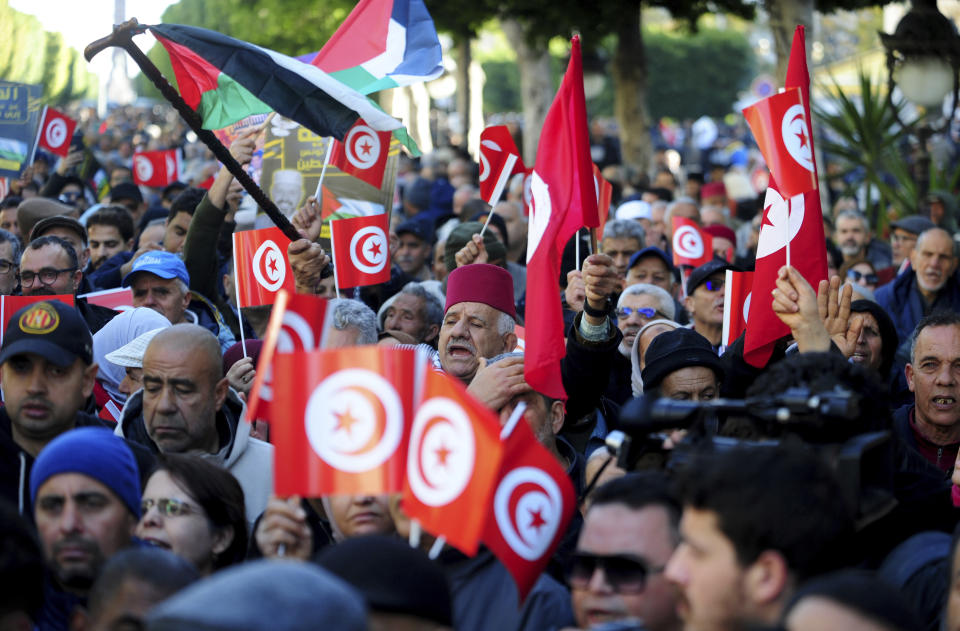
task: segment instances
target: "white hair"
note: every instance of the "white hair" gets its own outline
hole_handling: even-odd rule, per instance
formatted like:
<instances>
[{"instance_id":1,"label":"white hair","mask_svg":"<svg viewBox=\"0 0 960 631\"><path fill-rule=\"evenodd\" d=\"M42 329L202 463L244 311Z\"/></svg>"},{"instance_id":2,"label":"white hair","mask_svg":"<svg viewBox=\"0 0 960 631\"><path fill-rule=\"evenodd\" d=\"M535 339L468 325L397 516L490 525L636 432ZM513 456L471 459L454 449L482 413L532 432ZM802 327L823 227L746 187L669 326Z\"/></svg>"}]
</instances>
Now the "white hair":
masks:
<instances>
[{"instance_id":1,"label":"white hair","mask_svg":"<svg viewBox=\"0 0 960 631\"><path fill-rule=\"evenodd\" d=\"M637 283L627 287L621 294L618 300L617 307L619 310L623 305L624 300L627 296L634 295L650 295L656 299L658 305L657 310L663 315L672 320L675 316L675 302L668 292L661 288L650 284L642 283Z\"/></svg>"},{"instance_id":2,"label":"white hair","mask_svg":"<svg viewBox=\"0 0 960 631\"><path fill-rule=\"evenodd\" d=\"M359 333L357 340L357 345L367 345L376 344L378 339L376 315L371 308L361 301L345 298L330 300L330 305L334 307L333 312L333 325L338 330L343 330L350 327L357 329Z\"/></svg>"},{"instance_id":3,"label":"white hair","mask_svg":"<svg viewBox=\"0 0 960 631\"><path fill-rule=\"evenodd\" d=\"M501 311L497 321L497 331L498 335L503 335L515 331L516 322L514 318L508 314Z\"/></svg>"}]
</instances>

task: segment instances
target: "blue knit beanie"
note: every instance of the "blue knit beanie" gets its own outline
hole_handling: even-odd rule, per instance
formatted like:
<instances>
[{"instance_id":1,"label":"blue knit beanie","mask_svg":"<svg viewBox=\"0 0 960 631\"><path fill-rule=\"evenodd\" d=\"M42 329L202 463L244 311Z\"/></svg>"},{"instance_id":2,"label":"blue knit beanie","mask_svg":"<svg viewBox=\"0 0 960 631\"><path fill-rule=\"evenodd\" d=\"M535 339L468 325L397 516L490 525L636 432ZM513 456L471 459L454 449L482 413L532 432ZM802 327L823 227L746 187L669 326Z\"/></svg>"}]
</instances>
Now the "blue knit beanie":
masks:
<instances>
[{"instance_id":1,"label":"blue knit beanie","mask_svg":"<svg viewBox=\"0 0 960 631\"><path fill-rule=\"evenodd\" d=\"M126 443L107 428L85 427L65 432L50 442L39 454L31 470L30 489L31 504L35 506L38 488L52 476L64 473L81 473L99 481L113 491L138 520L140 516L141 497L139 472L135 457Z\"/></svg>"}]
</instances>

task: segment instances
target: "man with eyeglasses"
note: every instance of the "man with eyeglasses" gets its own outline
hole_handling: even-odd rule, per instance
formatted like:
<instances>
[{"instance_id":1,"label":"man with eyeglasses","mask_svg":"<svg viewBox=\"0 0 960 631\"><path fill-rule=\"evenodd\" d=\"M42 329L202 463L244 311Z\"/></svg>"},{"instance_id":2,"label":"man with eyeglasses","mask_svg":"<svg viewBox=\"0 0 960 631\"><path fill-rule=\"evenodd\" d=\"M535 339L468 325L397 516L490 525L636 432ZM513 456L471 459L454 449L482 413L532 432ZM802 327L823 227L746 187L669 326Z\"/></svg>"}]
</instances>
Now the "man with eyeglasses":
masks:
<instances>
[{"instance_id":1,"label":"man with eyeglasses","mask_svg":"<svg viewBox=\"0 0 960 631\"><path fill-rule=\"evenodd\" d=\"M713 260L691 271L686 288L687 294L684 304L690 316L691 323L689 327L707 339L719 355L721 349L724 309L724 287L726 270L740 271L737 267L720 260Z\"/></svg>"},{"instance_id":2,"label":"man with eyeglasses","mask_svg":"<svg viewBox=\"0 0 960 631\"><path fill-rule=\"evenodd\" d=\"M21 252L21 247L19 239L14 235L6 230L0 228L0 295L9 295L13 294L17 287L18 281L18 271Z\"/></svg>"},{"instance_id":3,"label":"man with eyeglasses","mask_svg":"<svg viewBox=\"0 0 960 631\"><path fill-rule=\"evenodd\" d=\"M663 574L666 565L679 542L678 530L681 506L670 490L667 477L661 472L630 473L596 488L586 516L568 576L575 615L579 629L588 629L614 622L637 625L623 627L658 631L680 631L681 624L677 616L677 592Z\"/></svg>"},{"instance_id":4,"label":"man with eyeglasses","mask_svg":"<svg viewBox=\"0 0 960 631\"><path fill-rule=\"evenodd\" d=\"M48 235L33 239L21 256L19 278L23 296L52 295L76 295L81 286L82 276L80 261L74 248L69 242L57 236ZM76 307L92 333L96 333L119 312L89 303L85 299L77 298Z\"/></svg>"},{"instance_id":5,"label":"man with eyeglasses","mask_svg":"<svg viewBox=\"0 0 960 631\"><path fill-rule=\"evenodd\" d=\"M618 347L618 355L611 370L610 383L605 393L608 398L621 405L632 397L631 376L632 370L630 358L632 347L637 334L644 325L653 320L673 320L675 314L673 298L666 291L659 287L650 284L638 283L627 287L619 297L615 313L617 325L624 337Z\"/></svg>"}]
</instances>

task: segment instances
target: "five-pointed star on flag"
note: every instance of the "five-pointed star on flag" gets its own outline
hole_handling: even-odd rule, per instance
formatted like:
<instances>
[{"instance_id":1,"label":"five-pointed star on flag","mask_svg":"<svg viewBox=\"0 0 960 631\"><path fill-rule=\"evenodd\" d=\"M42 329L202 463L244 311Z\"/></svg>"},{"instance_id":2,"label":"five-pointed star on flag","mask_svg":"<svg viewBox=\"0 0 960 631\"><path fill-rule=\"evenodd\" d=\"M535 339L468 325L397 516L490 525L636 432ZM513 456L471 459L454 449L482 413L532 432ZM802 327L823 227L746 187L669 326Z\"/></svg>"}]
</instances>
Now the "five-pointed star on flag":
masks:
<instances>
[{"instance_id":1,"label":"five-pointed star on flag","mask_svg":"<svg viewBox=\"0 0 960 631\"><path fill-rule=\"evenodd\" d=\"M333 412L337 419L337 425L334 429L334 431L340 431L341 429L345 430L348 435L351 434L352 426L358 422L358 419L352 415L349 408L348 408L342 413Z\"/></svg>"},{"instance_id":2,"label":"five-pointed star on flag","mask_svg":"<svg viewBox=\"0 0 960 631\"><path fill-rule=\"evenodd\" d=\"M378 257L381 253L381 244L377 241L373 241L370 247L371 252L374 257Z\"/></svg>"},{"instance_id":3,"label":"five-pointed star on flag","mask_svg":"<svg viewBox=\"0 0 960 631\"><path fill-rule=\"evenodd\" d=\"M805 148L807 143L807 137L802 129L795 133L799 139L801 148Z\"/></svg>"},{"instance_id":4,"label":"five-pointed star on flag","mask_svg":"<svg viewBox=\"0 0 960 631\"><path fill-rule=\"evenodd\" d=\"M765 208L764 207L761 225L760 229L762 231L764 226L768 225L772 228L776 226L770 221L769 216L770 212L769 212L772 207L772 205Z\"/></svg>"},{"instance_id":5,"label":"five-pointed star on flag","mask_svg":"<svg viewBox=\"0 0 960 631\"><path fill-rule=\"evenodd\" d=\"M361 151L364 155L369 155L372 149L372 145L368 139L364 137L363 144L358 145Z\"/></svg>"},{"instance_id":6,"label":"five-pointed star on flag","mask_svg":"<svg viewBox=\"0 0 960 631\"><path fill-rule=\"evenodd\" d=\"M547 521L543 519L542 514L542 509L538 509L536 510L530 510L531 522L529 526L530 528L534 529L539 533L542 526L546 525Z\"/></svg>"},{"instance_id":7,"label":"five-pointed star on flag","mask_svg":"<svg viewBox=\"0 0 960 631\"><path fill-rule=\"evenodd\" d=\"M448 448L442 443L439 448L434 452L437 456L437 461L439 465L446 467L448 458L453 451Z\"/></svg>"},{"instance_id":8,"label":"five-pointed star on flag","mask_svg":"<svg viewBox=\"0 0 960 631\"><path fill-rule=\"evenodd\" d=\"M275 277L278 272L277 265L277 260L275 256L270 256L268 259L267 268L272 272L272 276Z\"/></svg>"}]
</instances>

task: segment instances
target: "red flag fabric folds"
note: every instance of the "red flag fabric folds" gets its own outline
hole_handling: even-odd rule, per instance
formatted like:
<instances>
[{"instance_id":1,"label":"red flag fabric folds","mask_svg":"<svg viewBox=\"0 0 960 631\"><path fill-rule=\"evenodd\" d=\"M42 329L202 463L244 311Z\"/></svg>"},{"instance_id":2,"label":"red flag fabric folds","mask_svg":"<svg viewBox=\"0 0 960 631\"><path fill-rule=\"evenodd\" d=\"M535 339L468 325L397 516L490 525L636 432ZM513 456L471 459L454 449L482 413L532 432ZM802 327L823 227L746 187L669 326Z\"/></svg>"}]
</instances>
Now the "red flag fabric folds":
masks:
<instances>
[{"instance_id":1,"label":"red flag fabric folds","mask_svg":"<svg viewBox=\"0 0 960 631\"><path fill-rule=\"evenodd\" d=\"M791 197L816 189L816 182L814 172L810 129L799 89L794 87L759 101L743 110L743 114L755 138L767 164L783 195Z\"/></svg>"},{"instance_id":2,"label":"red flag fabric folds","mask_svg":"<svg viewBox=\"0 0 960 631\"><path fill-rule=\"evenodd\" d=\"M334 140L331 156L331 163L340 170L367 183L376 188L381 187L388 156L391 139L391 132L377 132L360 119L347 133L343 142Z\"/></svg>"},{"instance_id":3,"label":"red flag fabric folds","mask_svg":"<svg viewBox=\"0 0 960 631\"><path fill-rule=\"evenodd\" d=\"M685 265L697 268L713 259L713 239L712 235L703 230L695 221L682 217L672 217L673 236L672 240L673 262L675 266Z\"/></svg>"},{"instance_id":4,"label":"red flag fabric folds","mask_svg":"<svg viewBox=\"0 0 960 631\"><path fill-rule=\"evenodd\" d=\"M512 174L525 171L525 167L513 139L505 125L486 127L481 134L479 163L480 167L479 180L482 199L494 206L499 200Z\"/></svg>"},{"instance_id":5,"label":"red flag fabric folds","mask_svg":"<svg viewBox=\"0 0 960 631\"><path fill-rule=\"evenodd\" d=\"M565 245L580 227L599 227L596 192L590 151L583 86L583 76L579 36L571 40L570 61L559 90L544 122L531 179L531 196L527 254L527 320L539 324L528 328L524 368L526 381L538 392L555 399L566 399L561 376L560 363L565 354L564 334L559 285L560 260Z\"/></svg>"},{"instance_id":6,"label":"red flag fabric folds","mask_svg":"<svg viewBox=\"0 0 960 631\"><path fill-rule=\"evenodd\" d=\"M235 277L237 291L238 307L246 307L273 304L277 294L282 288L293 294L295 289L293 274L286 257L287 248L291 241L276 227L257 230L238 231L233 234Z\"/></svg>"},{"instance_id":7,"label":"red flag fabric folds","mask_svg":"<svg viewBox=\"0 0 960 631\"><path fill-rule=\"evenodd\" d=\"M45 106L43 116L38 131L37 145L60 156L66 156L69 152L73 135L77 122L65 114L49 106Z\"/></svg>"},{"instance_id":8,"label":"red flag fabric folds","mask_svg":"<svg viewBox=\"0 0 960 631\"><path fill-rule=\"evenodd\" d=\"M174 149L168 150L135 152L133 158L133 176L135 184L153 187L164 187L180 179L180 162L178 151Z\"/></svg>"},{"instance_id":9,"label":"red flag fabric folds","mask_svg":"<svg viewBox=\"0 0 960 631\"><path fill-rule=\"evenodd\" d=\"M332 253L337 284L341 288L359 287L388 282L391 276L388 233L389 229L389 217L386 213L377 215L335 220L330 223Z\"/></svg>"}]
</instances>

